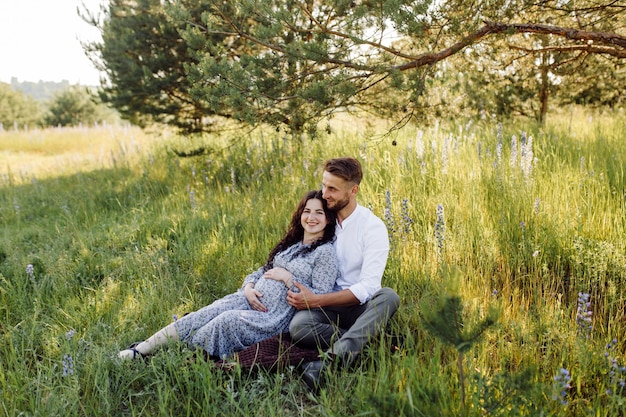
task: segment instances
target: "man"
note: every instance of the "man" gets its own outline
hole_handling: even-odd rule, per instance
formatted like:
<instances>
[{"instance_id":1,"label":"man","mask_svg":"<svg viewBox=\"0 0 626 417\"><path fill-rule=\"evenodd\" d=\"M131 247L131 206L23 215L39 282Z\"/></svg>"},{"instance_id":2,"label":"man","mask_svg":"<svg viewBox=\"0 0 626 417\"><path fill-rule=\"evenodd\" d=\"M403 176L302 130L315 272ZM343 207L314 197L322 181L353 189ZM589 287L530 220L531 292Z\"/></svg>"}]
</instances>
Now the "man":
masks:
<instances>
[{"instance_id":1,"label":"man","mask_svg":"<svg viewBox=\"0 0 626 417\"><path fill-rule=\"evenodd\" d=\"M368 209L358 204L356 198L362 177L362 169L358 160L346 157L325 161L322 183L322 191L329 208L337 212L336 248L343 277L337 280L333 293L315 294L298 284L299 292L288 292L287 302L298 310L291 322L289 328L292 339L303 347L328 349L320 360L307 363L304 368L303 379L312 390L319 388L321 375L329 366L331 361L336 361L340 364L350 364L369 340L377 336L399 307L399 296L390 288L381 288L381 282L389 250L388 232L384 223Z\"/></svg>"}]
</instances>

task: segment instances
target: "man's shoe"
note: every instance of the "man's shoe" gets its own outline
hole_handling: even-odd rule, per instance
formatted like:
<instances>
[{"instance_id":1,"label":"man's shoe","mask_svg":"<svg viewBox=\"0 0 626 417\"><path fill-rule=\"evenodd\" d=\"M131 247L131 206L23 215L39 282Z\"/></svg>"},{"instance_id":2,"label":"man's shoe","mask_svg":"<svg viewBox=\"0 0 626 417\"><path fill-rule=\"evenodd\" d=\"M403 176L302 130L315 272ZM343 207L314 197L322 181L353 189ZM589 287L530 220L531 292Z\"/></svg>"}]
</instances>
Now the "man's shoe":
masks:
<instances>
[{"instance_id":1,"label":"man's shoe","mask_svg":"<svg viewBox=\"0 0 626 417\"><path fill-rule=\"evenodd\" d=\"M328 366L327 362L322 360L317 361L309 362L304 366L302 377L303 380L311 391L315 393L318 391L321 385L322 374Z\"/></svg>"}]
</instances>

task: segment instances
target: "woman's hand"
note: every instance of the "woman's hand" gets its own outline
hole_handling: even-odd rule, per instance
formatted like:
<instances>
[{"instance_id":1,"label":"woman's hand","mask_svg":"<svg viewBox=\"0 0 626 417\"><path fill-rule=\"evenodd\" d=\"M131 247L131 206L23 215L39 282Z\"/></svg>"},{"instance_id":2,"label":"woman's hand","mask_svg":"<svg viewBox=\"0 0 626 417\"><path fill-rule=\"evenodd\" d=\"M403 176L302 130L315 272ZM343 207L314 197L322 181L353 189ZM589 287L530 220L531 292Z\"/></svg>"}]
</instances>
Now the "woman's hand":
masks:
<instances>
[{"instance_id":1,"label":"woman's hand","mask_svg":"<svg viewBox=\"0 0 626 417\"><path fill-rule=\"evenodd\" d=\"M289 289L293 283L293 276L290 272L283 268L279 267L275 267L265 272L263 275L264 278L270 279L278 281L282 281Z\"/></svg>"},{"instance_id":2,"label":"woman's hand","mask_svg":"<svg viewBox=\"0 0 626 417\"><path fill-rule=\"evenodd\" d=\"M259 291L254 288L254 284L249 283L245 286L243 290L245 296L249 304L252 308L254 310L262 312L266 312L267 308L260 300L263 296Z\"/></svg>"}]
</instances>

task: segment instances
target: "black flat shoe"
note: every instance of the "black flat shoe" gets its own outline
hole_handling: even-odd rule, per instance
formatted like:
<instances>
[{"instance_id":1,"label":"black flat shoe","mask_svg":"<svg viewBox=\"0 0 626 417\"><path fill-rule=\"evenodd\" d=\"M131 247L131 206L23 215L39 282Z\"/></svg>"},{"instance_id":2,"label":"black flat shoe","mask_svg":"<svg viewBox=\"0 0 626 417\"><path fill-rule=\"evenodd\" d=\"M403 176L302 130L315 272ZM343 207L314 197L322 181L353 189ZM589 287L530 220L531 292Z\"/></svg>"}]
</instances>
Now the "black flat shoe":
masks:
<instances>
[{"instance_id":1,"label":"black flat shoe","mask_svg":"<svg viewBox=\"0 0 626 417\"><path fill-rule=\"evenodd\" d=\"M141 342L136 342L132 344L126 349L133 351L133 356L132 358L133 360L138 356L142 358L145 358L145 355L138 351L136 348Z\"/></svg>"},{"instance_id":2,"label":"black flat shoe","mask_svg":"<svg viewBox=\"0 0 626 417\"><path fill-rule=\"evenodd\" d=\"M135 342L122 351L120 353L124 351L125 350L130 350L132 353L132 357L119 357L122 359L129 359L134 360L138 357L142 359L145 359L147 355L145 355L138 351L136 348L141 342Z\"/></svg>"}]
</instances>

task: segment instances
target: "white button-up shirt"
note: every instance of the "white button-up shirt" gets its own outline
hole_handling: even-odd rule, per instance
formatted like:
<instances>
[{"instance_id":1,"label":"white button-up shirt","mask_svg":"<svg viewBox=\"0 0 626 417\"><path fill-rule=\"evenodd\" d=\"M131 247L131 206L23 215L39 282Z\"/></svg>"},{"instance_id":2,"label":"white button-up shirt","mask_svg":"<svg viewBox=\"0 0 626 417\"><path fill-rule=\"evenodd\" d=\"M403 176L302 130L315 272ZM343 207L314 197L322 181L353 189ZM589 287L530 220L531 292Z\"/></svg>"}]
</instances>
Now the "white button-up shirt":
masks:
<instances>
[{"instance_id":1,"label":"white button-up shirt","mask_svg":"<svg viewBox=\"0 0 626 417\"><path fill-rule=\"evenodd\" d=\"M381 288L381 283L389 251L389 243L388 232L384 222L368 209L357 204L356 210L343 220L341 225L337 224L335 245L342 274L335 284L335 290L349 289L362 304L368 301L374 293Z\"/></svg>"}]
</instances>

